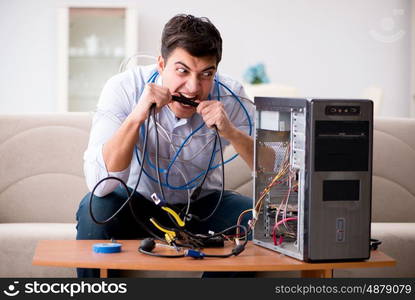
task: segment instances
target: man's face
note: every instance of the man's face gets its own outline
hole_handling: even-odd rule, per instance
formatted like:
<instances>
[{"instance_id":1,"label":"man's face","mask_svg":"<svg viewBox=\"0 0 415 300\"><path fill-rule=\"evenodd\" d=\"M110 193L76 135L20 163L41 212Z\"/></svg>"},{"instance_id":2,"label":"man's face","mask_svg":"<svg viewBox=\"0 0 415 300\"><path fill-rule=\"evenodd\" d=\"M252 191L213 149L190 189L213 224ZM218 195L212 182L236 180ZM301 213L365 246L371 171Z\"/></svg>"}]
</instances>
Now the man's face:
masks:
<instances>
[{"instance_id":1,"label":"man's face","mask_svg":"<svg viewBox=\"0 0 415 300\"><path fill-rule=\"evenodd\" d=\"M192 56L185 50L181 48L175 48L166 61L160 56L158 59L158 70L163 79L163 86L167 87L172 95L177 95L180 93L188 98L195 98L201 100L206 100L211 89L217 65L215 57L196 57ZM178 118L189 118L196 112L196 108L173 101L172 103L168 104L170 108Z\"/></svg>"}]
</instances>

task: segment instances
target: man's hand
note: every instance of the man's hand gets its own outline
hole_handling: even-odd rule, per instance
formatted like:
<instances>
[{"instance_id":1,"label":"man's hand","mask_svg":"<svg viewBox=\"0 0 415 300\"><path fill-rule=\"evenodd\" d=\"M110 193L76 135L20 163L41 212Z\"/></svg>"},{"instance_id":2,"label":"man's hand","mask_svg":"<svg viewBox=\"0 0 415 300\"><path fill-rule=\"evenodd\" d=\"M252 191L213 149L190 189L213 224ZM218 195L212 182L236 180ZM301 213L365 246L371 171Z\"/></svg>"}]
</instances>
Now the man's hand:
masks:
<instances>
[{"instance_id":1,"label":"man's hand","mask_svg":"<svg viewBox=\"0 0 415 300\"><path fill-rule=\"evenodd\" d=\"M157 104L156 105L156 112L160 111L160 109L171 101L171 94L168 88L158 85L154 83L148 83L145 87L143 92L137 105L131 113L129 118L139 122L140 125L145 122L148 117L150 108L153 103Z\"/></svg>"},{"instance_id":2,"label":"man's hand","mask_svg":"<svg viewBox=\"0 0 415 300\"><path fill-rule=\"evenodd\" d=\"M238 152L252 170L253 166L253 152L254 148L253 139L248 135L244 132L237 128L231 123L229 119L222 103L218 101L209 100L211 101L204 101L200 102L197 108L197 112L201 115L204 121L209 128L216 126L221 136L228 140L233 146L237 153Z\"/></svg>"},{"instance_id":3,"label":"man's hand","mask_svg":"<svg viewBox=\"0 0 415 300\"><path fill-rule=\"evenodd\" d=\"M207 101L201 101L197 107L197 111L202 117L207 127L212 128L215 124L221 136L225 138L229 138L233 134L236 129L229 119L222 103L218 101L214 100Z\"/></svg>"},{"instance_id":4,"label":"man's hand","mask_svg":"<svg viewBox=\"0 0 415 300\"><path fill-rule=\"evenodd\" d=\"M171 101L171 95L169 89L149 82L146 86L137 105L110 140L104 144L103 151L103 156L105 164L109 172L117 172L125 169L130 165L135 144L138 140L139 126L145 122L149 115L149 110L154 102L156 105L156 111L158 111L165 105Z\"/></svg>"}]
</instances>

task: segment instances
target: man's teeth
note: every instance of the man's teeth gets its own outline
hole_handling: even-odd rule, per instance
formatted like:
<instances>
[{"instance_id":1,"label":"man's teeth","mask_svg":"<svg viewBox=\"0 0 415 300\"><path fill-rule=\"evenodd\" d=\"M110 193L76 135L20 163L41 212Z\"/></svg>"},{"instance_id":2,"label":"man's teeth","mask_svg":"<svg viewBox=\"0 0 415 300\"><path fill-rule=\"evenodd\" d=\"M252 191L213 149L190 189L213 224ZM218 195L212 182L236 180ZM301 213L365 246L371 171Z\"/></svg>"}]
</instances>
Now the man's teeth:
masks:
<instances>
[{"instance_id":1,"label":"man's teeth","mask_svg":"<svg viewBox=\"0 0 415 300\"><path fill-rule=\"evenodd\" d=\"M187 98L191 98L191 99L195 97L195 96L190 95L182 93L180 94Z\"/></svg>"}]
</instances>

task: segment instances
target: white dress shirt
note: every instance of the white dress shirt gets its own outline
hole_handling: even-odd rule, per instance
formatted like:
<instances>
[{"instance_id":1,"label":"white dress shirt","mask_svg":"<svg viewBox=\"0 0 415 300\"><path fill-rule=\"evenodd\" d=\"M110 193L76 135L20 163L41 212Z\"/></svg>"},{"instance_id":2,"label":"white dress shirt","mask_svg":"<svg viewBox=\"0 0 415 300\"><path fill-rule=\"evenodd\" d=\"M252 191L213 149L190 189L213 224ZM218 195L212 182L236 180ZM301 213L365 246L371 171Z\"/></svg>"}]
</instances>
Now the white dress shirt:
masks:
<instances>
[{"instance_id":1,"label":"white dress shirt","mask_svg":"<svg viewBox=\"0 0 415 300\"><path fill-rule=\"evenodd\" d=\"M126 169L119 172L108 172L102 154L103 146L115 133L136 105L149 79L156 71L155 65L138 67L113 76L108 80L102 91L93 120L88 147L84 155L84 171L88 188L91 192L97 182L108 176L114 176L126 182L129 187L134 188L137 182L140 166L134 153L131 163ZM188 140L170 170L168 178L168 183L172 188L165 186L164 191L166 199L169 203L186 203L189 195L195 187L189 190L178 189L207 169L214 145L215 131L204 126ZM196 113L188 119L177 119L168 106L164 106L157 115L159 138L159 160L161 172L161 181L166 184L166 172L169 164L177 150L189 134L203 123L202 117ZM147 175L157 180L155 153L155 131L152 118L150 122L147 149L148 159L144 159L144 169L148 175L142 174L137 191L148 199L155 192L160 196L158 184ZM214 83L210 95L212 100L219 100L224 104L225 110L231 122L239 129L249 134L249 123L245 112L236 99L223 87L219 85L220 99L217 99L218 91L218 85ZM217 74L216 78L230 89L237 95L242 96L241 101L249 114L253 123L253 104L243 99L247 97L241 84L229 77ZM210 171L203 187L202 197L215 190L220 190L222 182L221 167ZM100 184L94 192L96 196L102 197L112 192L120 183L115 180L107 180ZM139 159L143 162L141 150L143 146L144 136L140 130L139 139L137 143ZM220 155L218 151L212 166L220 164ZM221 138L223 148L230 143L226 140ZM158 75L156 83L161 85L162 78ZM204 177L200 176L199 180L194 182L193 186ZM219 150L219 142L215 148ZM149 160L153 166L149 166Z\"/></svg>"}]
</instances>

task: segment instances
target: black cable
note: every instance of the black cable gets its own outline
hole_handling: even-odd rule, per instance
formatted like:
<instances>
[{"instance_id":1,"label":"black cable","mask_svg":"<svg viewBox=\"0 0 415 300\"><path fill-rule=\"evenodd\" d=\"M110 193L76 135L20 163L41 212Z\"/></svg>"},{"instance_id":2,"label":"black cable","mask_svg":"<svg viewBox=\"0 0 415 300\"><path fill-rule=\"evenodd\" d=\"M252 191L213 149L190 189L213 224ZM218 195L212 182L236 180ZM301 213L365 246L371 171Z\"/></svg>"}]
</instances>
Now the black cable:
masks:
<instances>
[{"instance_id":1,"label":"black cable","mask_svg":"<svg viewBox=\"0 0 415 300\"><path fill-rule=\"evenodd\" d=\"M158 239L163 240L142 222L136 215L132 206L131 200L138 186L141 179L142 174L144 165L144 163L141 164L137 182L133 190L130 192L125 182L121 179L113 176L109 176L102 179L95 185L90 194L89 203L89 210L91 218L94 222L98 224L103 225L111 221L125 206L128 202L132 214L137 223L152 236ZM113 215L102 221L96 219L93 213L92 207L93 197L95 191L100 184L105 181L110 179L119 181L126 191L128 196L128 197L120 207ZM147 151L149 123L149 118L147 118L146 133L144 139L143 154L145 155L146 151ZM155 110L155 103L149 108Z\"/></svg>"},{"instance_id":2,"label":"black cable","mask_svg":"<svg viewBox=\"0 0 415 300\"><path fill-rule=\"evenodd\" d=\"M220 149L222 165L222 184L221 193L219 197L218 201L215 207L211 213L206 217L202 219L196 216L194 217L200 222L204 222L211 218L216 211L222 201L223 197L225 183L224 174L224 163L222 143L221 142L217 127L214 124L214 128L216 132L216 135L213 148L211 157L208 166L201 183L195 190L192 194L191 199L196 200L200 193L203 185L207 177L211 167L212 163L214 160L216 148L217 140L219 140ZM156 149L155 154L156 166L158 182L159 190L163 201L166 201L163 188L161 182L160 170L159 165L159 138L155 110L152 110L152 113L155 131L156 143ZM181 228L170 214L168 214L170 219L176 227L181 230ZM189 211L190 201L188 204L187 211ZM185 220L187 217L185 215Z\"/></svg>"},{"instance_id":3,"label":"black cable","mask_svg":"<svg viewBox=\"0 0 415 300\"><path fill-rule=\"evenodd\" d=\"M209 172L210 172L212 163L214 160L216 148L218 137L216 134L215 138L211 156L206 170L201 182L198 186L193 192L189 199L186 209L187 214L185 214L184 219L189 219L189 221L193 217L200 222L200 218L198 216L191 214L187 213L190 211L190 202L192 201L196 201L199 197L200 194L202 190L203 185L207 177Z\"/></svg>"},{"instance_id":4,"label":"black cable","mask_svg":"<svg viewBox=\"0 0 415 300\"><path fill-rule=\"evenodd\" d=\"M98 224L103 225L109 222L120 212L130 199L130 193L128 187L125 182L121 179L113 176L109 176L102 179L95 185L90 194L89 203L89 209L90 215L93 221ZM102 221L96 219L93 213L92 208L93 196L96 189L102 182L106 181L107 180L115 180L119 181L126 191L129 196L127 199L113 215Z\"/></svg>"},{"instance_id":5,"label":"black cable","mask_svg":"<svg viewBox=\"0 0 415 300\"><path fill-rule=\"evenodd\" d=\"M224 235L227 232L231 230L236 228L240 228L244 229L244 235L240 236L240 238L244 237L245 243L244 241L244 245L246 245L248 241L248 236L250 232L250 229L247 229L244 225L240 225L236 224L221 231L213 234L205 234L207 235L199 234L195 234L191 232L184 229L181 230L181 231L197 241L199 245L195 245L201 248L204 243L210 239L220 236ZM179 245L182 246L189 246L187 245Z\"/></svg>"},{"instance_id":6,"label":"black cable","mask_svg":"<svg viewBox=\"0 0 415 300\"><path fill-rule=\"evenodd\" d=\"M162 238L161 238L151 230L135 215L131 200L133 195L137 188L141 179L144 167L144 159L141 165L137 182L130 194L128 187L124 181L116 177L109 176L99 181L94 187L90 195L89 208L91 217L96 224L105 224L113 219L123 208L128 202L132 213L132 214L137 223L141 226L151 235L157 239L166 241ZM93 214L92 209L93 196L97 187L103 182L111 179L119 181L127 192L128 197L115 213L104 221L97 220ZM181 228L170 214L168 214L174 225L181 231L189 236L196 241L199 239L198 245L203 244L203 242L217 236L219 236L230 230L238 227L243 228L245 235L245 240L244 244L239 245L234 248L231 253L223 255L207 255L203 253L203 256L208 257L228 257L233 255L237 255L243 251L247 241L247 237L248 233L246 227L241 225L235 225L213 235L206 235L194 234L186 230ZM217 210L223 198L225 182L224 173L224 162L222 145L219 133L217 127L213 126L216 132L215 143L212 151L212 155L208 167L201 183L198 187L199 191L199 194L210 170L211 164L214 159L214 154L216 150L216 143L219 138L222 167L222 184L221 191L218 202L212 212L207 217L198 220L201 222L208 220ZM163 201L166 201L163 188L161 182L159 163L159 141L155 109L155 103L150 108L150 115L152 114L156 132L156 164L159 188ZM143 157L145 157L147 149L149 130L150 116L147 120L145 137L144 138ZM154 256L171 258L189 256L185 254L171 255L164 255L156 254L140 249L140 252Z\"/></svg>"},{"instance_id":7,"label":"black cable","mask_svg":"<svg viewBox=\"0 0 415 300\"><path fill-rule=\"evenodd\" d=\"M160 170L159 165L159 137L158 133L156 116L155 109L153 109L152 112L154 126L155 130L156 146L155 156L156 164L157 175L158 181L158 185L161 196L163 201L166 201L164 191L161 182Z\"/></svg>"},{"instance_id":8,"label":"black cable","mask_svg":"<svg viewBox=\"0 0 415 300\"><path fill-rule=\"evenodd\" d=\"M210 235L206 236L206 239L212 238L217 236L221 236L227 232L233 229L237 228L241 228L243 229L245 233L244 238L244 245L246 245L248 241L247 234L247 229L244 225L240 225L236 224L236 225L231 226L225 229L220 232Z\"/></svg>"},{"instance_id":9,"label":"black cable","mask_svg":"<svg viewBox=\"0 0 415 300\"><path fill-rule=\"evenodd\" d=\"M200 184L198 186L193 192L190 198L194 201L197 200L201 192L202 188L203 185L211 169L211 166L215 156L216 147L218 138L218 136L216 133L214 143L212 150L212 153L210 158L208 166Z\"/></svg>"},{"instance_id":10,"label":"black cable","mask_svg":"<svg viewBox=\"0 0 415 300\"><path fill-rule=\"evenodd\" d=\"M109 176L102 179L96 184L91 192L90 197L90 202L89 200L90 206L90 214L93 221L98 224L102 225L107 223L113 219L123 208L131 199L131 198L138 186L142 173L143 165L142 165L139 172L139 176L135 187L133 191L130 192L125 182L121 179L113 176ZM126 190L128 197L120 207L113 215L106 219L107 220L101 221L97 220L93 214L92 210L92 206L93 196L96 189L101 183L105 181L111 179L119 181ZM147 134L146 134L144 142L144 147L143 152L145 152L147 147ZM148 129L148 125L147 123L147 127Z\"/></svg>"},{"instance_id":11,"label":"black cable","mask_svg":"<svg viewBox=\"0 0 415 300\"><path fill-rule=\"evenodd\" d=\"M370 238L370 249L373 250L377 250L379 245L383 242L377 239Z\"/></svg>"},{"instance_id":12,"label":"black cable","mask_svg":"<svg viewBox=\"0 0 415 300\"><path fill-rule=\"evenodd\" d=\"M140 252L144 254L157 257L168 258L178 258L185 257L185 253L179 254L174 255L176 254L167 255L155 253L143 250L142 248L139 248L139 252Z\"/></svg>"},{"instance_id":13,"label":"black cable","mask_svg":"<svg viewBox=\"0 0 415 300\"><path fill-rule=\"evenodd\" d=\"M224 254L208 254L192 249L185 250L184 254L170 254L172 255L153 253L152 251L156 245L154 241L149 239L143 240L139 248L139 252L148 255L165 258L177 258L189 256L197 259L201 259L205 257L216 258L227 258L231 256L236 256L243 252L248 241L247 234L247 228L242 225L234 225L222 231L210 236L205 238L212 238L216 236L222 235L228 231L237 228L242 228L245 234L244 243L238 245L232 249L230 253Z\"/></svg>"},{"instance_id":14,"label":"black cable","mask_svg":"<svg viewBox=\"0 0 415 300\"><path fill-rule=\"evenodd\" d=\"M167 255L152 253L152 250L156 247L156 243L154 239L150 238L145 238L147 239L142 240L138 250L142 253L147 255L159 257L174 258L184 257L185 256L183 252L183 254L179 254L173 255L174 254Z\"/></svg>"},{"instance_id":15,"label":"black cable","mask_svg":"<svg viewBox=\"0 0 415 300\"><path fill-rule=\"evenodd\" d=\"M221 235L230 230L236 228L242 228L245 234L243 235L245 236L244 243L240 244L233 248L231 252L229 254L219 255L208 254L204 254L205 257L209 257L224 258L229 257L233 255L237 256L238 255L245 250L245 247L248 241L248 238L247 229L245 226L241 225L234 225L212 236Z\"/></svg>"},{"instance_id":16,"label":"black cable","mask_svg":"<svg viewBox=\"0 0 415 300\"><path fill-rule=\"evenodd\" d=\"M217 142L218 137L216 134L215 138L211 156L209 161L208 166L200 184L198 186L193 192L189 198L188 196L187 206L183 208L180 212L181 217L186 220L190 220L192 215L196 219L200 221L200 218L194 215L190 214L189 214L191 202L191 200L193 201L197 200L202 190L202 187L207 177L207 176L211 169L211 166L214 160ZM182 217L182 213L186 208L186 212L184 216Z\"/></svg>"},{"instance_id":17,"label":"black cable","mask_svg":"<svg viewBox=\"0 0 415 300\"><path fill-rule=\"evenodd\" d=\"M129 201L129 204L130 210L134 218L139 225L146 230L149 234L158 239L163 240L163 238L162 238L155 233L147 226L140 219L135 213L134 209L132 205L132 201ZM149 132L150 118L147 119L145 138L144 136L143 157L145 156L147 151L148 137ZM140 167L139 175L137 181L134 191L136 191L137 188L141 179L142 174L144 169L144 160ZM150 112L152 110L154 113L156 105L156 104L153 103L150 108Z\"/></svg>"},{"instance_id":18,"label":"black cable","mask_svg":"<svg viewBox=\"0 0 415 300\"><path fill-rule=\"evenodd\" d=\"M220 196L218 201L213 211L205 218L201 219L197 216L193 215L199 222L204 222L208 220L216 211L220 204L222 200L224 191L224 166L223 151L219 133L215 124L213 126L216 132L216 135L211 157L208 166L201 182L197 188L193 192L190 199L194 201L197 200L202 190L202 187L206 179L211 168L212 162L214 160L217 140L219 139L222 163L222 187ZM194 101L197 98L188 98L179 93L180 96L172 96L172 100L195 107L196 107L200 104ZM189 212L190 202L189 200L186 211ZM185 215L185 219L189 217L189 215Z\"/></svg>"},{"instance_id":19,"label":"black cable","mask_svg":"<svg viewBox=\"0 0 415 300\"><path fill-rule=\"evenodd\" d=\"M216 132L216 138L218 139L219 143L221 158L222 181L222 183L220 195L215 207L210 214L202 219L199 219L199 222L204 222L206 221L214 215L217 210L219 206L222 201L224 192L225 182L224 164L223 149L221 139L217 128L214 124L214 128ZM200 185L200 189L201 187L203 185ZM205 175L206 175L208 171L207 171Z\"/></svg>"},{"instance_id":20,"label":"black cable","mask_svg":"<svg viewBox=\"0 0 415 300\"><path fill-rule=\"evenodd\" d=\"M159 190L163 201L167 203L164 192L161 182L160 170L159 165L160 165L159 160L159 136L157 127L157 123L155 109L153 109L152 112L154 126L155 130L156 146L155 156L156 164L157 175L158 183ZM168 213L169 218L176 228L180 230L180 228L179 224L177 224L176 220ZM143 161L144 163L144 159L143 157Z\"/></svg>"}]
</instances>

